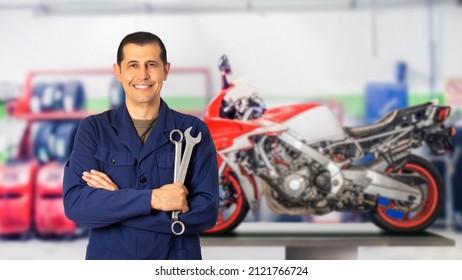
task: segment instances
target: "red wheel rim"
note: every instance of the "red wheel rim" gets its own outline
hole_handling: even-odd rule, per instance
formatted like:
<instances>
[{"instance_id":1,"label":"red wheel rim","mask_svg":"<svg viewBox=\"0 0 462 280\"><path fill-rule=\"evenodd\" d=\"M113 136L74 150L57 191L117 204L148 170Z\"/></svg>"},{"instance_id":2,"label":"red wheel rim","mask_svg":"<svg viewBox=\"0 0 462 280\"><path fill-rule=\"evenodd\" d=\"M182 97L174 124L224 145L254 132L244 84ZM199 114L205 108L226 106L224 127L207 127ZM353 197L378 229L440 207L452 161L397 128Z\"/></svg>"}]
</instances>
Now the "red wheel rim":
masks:
<instances>
[{"instance_id":1,"label":"red wheel rim","mask_svg":"<svg viewBox=\"0 0 462 280\"><path fill-rule=\"evenodd\" d=\"M412 164L406 164L401 171L410 171L418 174L424 178L427 181L426 190L424 190L424 196L422 204L420 208L417 213L413 212L411 214L413 215L405 215L403 219L397 219L389 216L386 211L393 208L396 204L394 202L387 206L378 206L378 212L383 220L393 226L401 228L409 228L416 227L428 220L434 212L436 208L438 199L438 187L436 182L432 175L424 168L418 165Z\"/></svg>"},{"instance_id":2,"label":"red wheel rim","mask_svg":"<svg viewBox=\"0 0 462 280\"><path fill-rule=\"evenodd\" d=\"M242 192L242 188L240 187L239 183L233 176L226 174L228 182L227 183L232 185L234 189L234 193L232 197L227 197L224 199L231 199L232 201L230 207L229 205L222 207L220 207L218 215L217 224L211 229L204 231L209 233L218 232L226 229L230 227L239 216L243 208L244 201L244 197ZM231 211L230 215L225 215L229 213Z\"/></svg>"}]
</instances>

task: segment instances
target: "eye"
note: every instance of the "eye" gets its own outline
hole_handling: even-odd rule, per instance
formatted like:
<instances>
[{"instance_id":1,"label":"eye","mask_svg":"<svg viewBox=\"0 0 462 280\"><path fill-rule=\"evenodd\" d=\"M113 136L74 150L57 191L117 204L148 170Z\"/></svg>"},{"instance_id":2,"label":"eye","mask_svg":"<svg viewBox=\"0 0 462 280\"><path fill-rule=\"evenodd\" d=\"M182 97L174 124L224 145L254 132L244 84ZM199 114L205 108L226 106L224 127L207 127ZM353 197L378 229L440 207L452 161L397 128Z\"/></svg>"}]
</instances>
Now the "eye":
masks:
<instances>
[{"instance_id":1,"label":"eye","mask_svg":"<svg viewBox=\"0 0 462 280\"><path fill-rule=\"evenodd\" d=\"M153 68L157 67L158 64L154 62L151 62L147 64L148 67Z\"/></svg>"},{"instance_id":2,"label":"eye","mask_svg":"<svg viewBox=\"0 0 462 280\"><path fill-rule=\"evenodd\" d=\"M132 63L127 66L130 68L136 68L137 66L137 64L136 63Z\"/></svg>"}]
</instances>

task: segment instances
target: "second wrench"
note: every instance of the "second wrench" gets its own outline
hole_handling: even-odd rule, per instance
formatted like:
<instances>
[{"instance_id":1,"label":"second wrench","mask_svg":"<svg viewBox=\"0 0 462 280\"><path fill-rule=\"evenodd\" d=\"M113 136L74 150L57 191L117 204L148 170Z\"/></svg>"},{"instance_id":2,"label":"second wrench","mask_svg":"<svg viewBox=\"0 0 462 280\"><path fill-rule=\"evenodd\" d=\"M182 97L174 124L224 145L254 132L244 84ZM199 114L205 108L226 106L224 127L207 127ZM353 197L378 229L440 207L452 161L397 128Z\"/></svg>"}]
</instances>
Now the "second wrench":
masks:
<instances>
[{"instance_id":1,"label":"second wrench","mask_svg":"<svg viewBox=\"0 0 462 280\"><path fill-rule=\"evenodd\" d=\"M184 182L189 164L192 153L194 146L200 142L201 140L201 132L196 136L198 137L192 137L190 133L193 127L189 127L184 133L184 138L186 139L186 143L185 150L183 156L181 160L181 164L176 178L178 183L179 182L184 184Z\"/></svg>"}]
</instances>

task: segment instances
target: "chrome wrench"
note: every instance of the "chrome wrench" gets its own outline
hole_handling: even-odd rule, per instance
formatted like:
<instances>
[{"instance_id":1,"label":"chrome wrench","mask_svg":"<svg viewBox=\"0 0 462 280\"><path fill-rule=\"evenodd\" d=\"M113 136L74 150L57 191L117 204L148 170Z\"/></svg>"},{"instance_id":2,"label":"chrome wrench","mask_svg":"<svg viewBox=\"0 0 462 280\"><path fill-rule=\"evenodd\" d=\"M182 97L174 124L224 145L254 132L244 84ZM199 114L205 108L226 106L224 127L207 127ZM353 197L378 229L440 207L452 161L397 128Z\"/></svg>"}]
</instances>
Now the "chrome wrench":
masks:
<instances>
[{"instance_id":1,"label":"chrome wrench","mask_svg":"<svg viewBox=\"0 0 462 280\"><path fill-rule=\"evenodd\" d=\"M174 144L175 144L175 150L174 169L174 182L178 181L177 180L177 177L181 161L182 144L183 138L183 134L180 130L176 129L175 129L170 132L170 142ZM175 134L178 134L178 139L175 138Z\"/></svg>"},{"instance_id":2,"label":"chrome wrench","mask_svg":"<svg viewBox=\"0 0 462 280\"><path fill-rule=\"evenodd\" d=\"M201 133L198 134L197 137L192 137L190 133L193 127L189 127L184 133L184 137L186 140L186 144L184 153L182 158L180 167L178 173L177 182L183 183L184 185L184 182L189 164L192 153L194 146L200 142L201 140Z\"/></svg>"},{"instance_id":3,"label":"chrome wrench","mask_svg":"<svg viewBox=\"0 0 462 280\"><path fill-rule=\"evenodd\" d=\"M174 182L177 182L178 172L180 167L181 161L182 144L183 138L183 134L180 130L176 129L175 129L170 132L169 138L170 136L170 142L174 144L175 144L175 148L174 171ZM185 228L184 224L180 221L178 217L179 211L172 211L172 220L171 229L173 233L177 235L181 235L184 232ZM177 225L182 229L178 232L175 231L175 226ZM179 135L178 138L180 139L175 139L175 134Z\"/></svg>"},{"instance_id":4,"label":"chrome wrench","mask_svg":"<svg viewBox=\"0 0 462 280\"><path fill-rule=\"evenodd\" d=\"M192 137L190 133L193 127L189 127L184 133L184 137L186 140L186 144L185 151L182 158L181 157L181 149L182 147L181 142L183 138L183 134L178 130L173 130L170 134L170 141L175 144L175 158L174 181L184 184L184 182L189 164L193 149L195 145L201 141L201 133L199 133L197 137ZM174 234L179 235L183 234L185 230L185 225L180 221L178 216L181 211L172 211L172 222L171 229ZM172 137L175 132L181 135L180 140L176 140ZM175 227L177 225L182 229L176 232ZM180 157L182 162L180 164Z\"/></svg>"}]
</instances>

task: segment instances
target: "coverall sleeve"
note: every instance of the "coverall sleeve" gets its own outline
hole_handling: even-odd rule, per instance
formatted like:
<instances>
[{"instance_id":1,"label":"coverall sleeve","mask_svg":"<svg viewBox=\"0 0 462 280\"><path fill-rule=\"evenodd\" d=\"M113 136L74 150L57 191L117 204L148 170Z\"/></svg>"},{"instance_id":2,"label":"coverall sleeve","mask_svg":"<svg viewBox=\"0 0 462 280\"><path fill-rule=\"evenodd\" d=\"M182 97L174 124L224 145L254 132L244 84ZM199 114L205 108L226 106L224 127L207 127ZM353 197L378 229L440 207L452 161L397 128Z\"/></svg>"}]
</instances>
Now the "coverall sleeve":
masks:
<instances>
[{"instance_id":1,"label":"coverall sleeve","mask_svg":"<svg viewBox=\"0 0 462 280\"><path fill-rule=\"evenodd\" d=\"M185 185L189 192L188 199L188 205L190 209L187 213L179 214L179 218L185 225L185 230L184 234L196 234L212 227L216 224L217 220L219 203L218 188L219 179L216 150L207 126L204 123L200 130L202 134L201 142L195 146L185 181ZM171 234L171 212L156 211L152 211L152 214L125 220L122 224L146 230Z\"/></svg>"},{"instance_id":2,"label":"coverall sleeve","mask_svg":"<svg viewBox=\"0 0 462 280\"><path fill-rule=\"evenodd\" d=\"M63 186L63 199L66 216L80 225L89 228L101 227L120 222L126 219L150 213L151 197L152 190L138 190L130 188L113 191L92 188L86 184L81 177L83 172L93 169L99 169L99 162L94 156L97 149L96 133L96 128L89 118L85 118L81 123L75 137L73 150L69 160L66 164L64 171Z\"/></svg>"}]
</instances>

